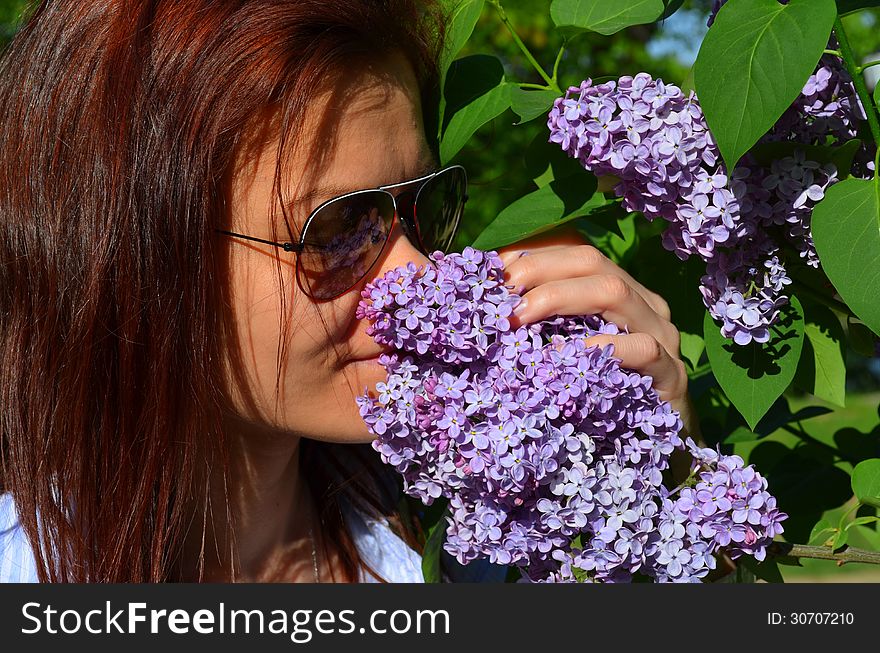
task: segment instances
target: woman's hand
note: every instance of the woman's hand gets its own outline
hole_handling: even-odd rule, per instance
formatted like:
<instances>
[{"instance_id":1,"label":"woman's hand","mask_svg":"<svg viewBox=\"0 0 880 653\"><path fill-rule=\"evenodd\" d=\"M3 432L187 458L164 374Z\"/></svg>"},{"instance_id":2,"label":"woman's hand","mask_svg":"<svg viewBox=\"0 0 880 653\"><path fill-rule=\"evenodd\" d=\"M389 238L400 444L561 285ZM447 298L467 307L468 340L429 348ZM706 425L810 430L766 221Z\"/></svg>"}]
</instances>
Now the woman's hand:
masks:
<instances>
[{"instance_id":1,"label":"woman's hand","mask_svg":"<svg viewBox=\"0 0 880 653\"><path fill-rule=\"evenodd\" d=\"M507 282L524 298L511 321L514 327L559 315L597 314L621 328L628 328L629 334L593 336L586 343L602 346L611 342L614 346L614 356L622 361L622 366L653 378L653 385L662 400L669 401L673 409L679 411L686 434L699 439L698 423L688 393L688 379L685 366L680 357L680 334L670 320L671 314L667 303L662 297L646 288L572 230L532 238L498 250L505 265Z\"/></svg>"}]
</instances>

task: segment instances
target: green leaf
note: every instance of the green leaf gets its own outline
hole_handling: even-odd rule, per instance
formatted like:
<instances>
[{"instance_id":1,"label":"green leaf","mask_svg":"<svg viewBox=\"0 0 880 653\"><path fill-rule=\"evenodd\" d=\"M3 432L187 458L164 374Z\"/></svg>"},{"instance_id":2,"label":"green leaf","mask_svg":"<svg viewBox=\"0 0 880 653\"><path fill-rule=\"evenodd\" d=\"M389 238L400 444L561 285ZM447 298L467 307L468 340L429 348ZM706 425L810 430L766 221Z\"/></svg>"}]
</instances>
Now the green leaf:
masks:
<instances>
[{"instance_id":1,"label":"green leaf","mask_svg":"<svg viewBox=\"0 0 880 653\"><path fill-rule=\"evenodd\" d=\"M635 253L639 239L636 227L636 214L631 213L620 215L617 204L610 204L596 211L592 211L588 216L577 221L575 226L588 237L592 244L601 251L616 264L625 267L629 259Z\"/></svg>"},{"instance_id":2,"label":"green leaf","mask_svg":"<svg viewBox=\"0 0 880 653\"><path fill-rule=\"evenodd\" d=\"M690 364L692 370L696 370L705 347L705 340L701 335L693 334L680 331L680 350L681 354Z\"/></svg>"},{"instance_id":3,"label":"green leaf","mask_svg":"<svg viewBox=\"0 0 880 653\"><path fill-rule=\"evenodd\" d=\"M546 130L540 130L526 149L524 157L525 167L528 174L539 188L548 184L552 181L564 179L570 176L578 176L584 174L584 169L578 161L567 154L557 144L549 142Z\"/></svg>"},{"instance_id":4,"label":"green leaf","mask_svg":"<svg viewBox=\"0 0 880 653\"><path fill-rule=\"evenodd\" d=\"M858 317L876 334L880 334L880 304L877 300L877 293L880 286L880 198L878 194L878 181L850 178L828 188L823 199L814 207L812 219L812 233L817 251L824 270L842 298Z\"/></svg>"},{"instance_id":5,"label":"green leaf","mask_svg":"<svg viewBox=\"0 0 880 653\"><path fill-rule=\"evenodd\" d=\"M659 20L664 20L670 17L680 9L684 2L684 0L663 0L665 7L664 11L659 18Z\"/></svg>"},{"instance_id":6,"label":"green leaf","mask_svg":"<svg viewBox=\"0 0 880 653\"><path fill-rule=\"evenodd\" d=\"M833 412L824 406L805 406L793 414L790 410L787 399L783 396L777 400L756 426L754 430L741 426L732 431L724 440L725 445L740 442L756 441L769 435L786 425L801 422Z\"/></svg>"},{"instance_id":7,"label":"green leaf","mask_svg":"<svg viewBox=\"0 0 880 653\"><path fill-rule=\"evenodd\" d=\"M475 240L472 247L485 250L497 248L520 240L524 238L556 227L574 218L585 215L596 209L605 206L608 202L602 194L596 193L596 181L594 176L582 170L582 174L552 181L547 185L522 197L503 209Z\"/></svg>"},{"instance_id":8,"label":"green leaf","mask_svg":"<svg viewBox=\"0 0 880 653\"><path fill-rule=\"evenodd\" d=\"M574 32L583 31L592 31L608 36L630 26L654 22L666 11L663 0L553 0L550 9L551 18L558 27Z\"/></svg>"},{"instance_id":9,"label":"green leaf","mask_svg":"<svg viewBox=\"0 0 880 653\"><path fill-rule=\"evenodd\" d=\"M510 107L510 95L511 85L504 81L504 73L502 63L496 57L488 55L474 55L454 61L448 74L444 91L446 101L445 124L440 143L440 154L443 165L447 163L457 154L470 138L481 126L495 118Z\"/></svg>"},{"instance_id":10,"label":"green leaf","mask_svg":"<svg viewBox=\"0 0 880 653\"><path fill-rule=\"evenodd\" d=\"M873 516L862 516L864 517L859 517L853 520L846 527L847 530L859 526L872 523L880 523L880 518Z\"/></svg>"},{"instance_id":11,"label":"green leaf","mask_svg":"<svg viewBox=\"0 0 880 653\"><path fill-rule=\"evenodd\" d=\"M752 442L761 439L761 435L745 427L740 426L727 436L723 441L724 444L733 444L743 442Z\"/></svg>"},{"instance_id":12,"label":"green leaf","mask_svg":"<svg viewBox=\"0 0 880 653\"><path fill-rule=\"evenodd\" d=\"M637 239L634 220L630 221L629 218L637 215L626 212L617 200L608 200L606 195L607 204L592 211L589 215L576 220L574 226L584 232L588 237L606 239L610 237L615 238L623 244L624 248L631 246Z\"/></svg>"},{"instance_id":13,"label":"green leaf","mask_svg":"<svg viewBox=\"0 0 880 653\"><path fill-rule=\"evenodd\" d=\"M836 14L834 0L793 0L785 6L774 0L730 0L722 8L702 43L694 68L696 90L707 121L728 169L732 170L737 162L777 120L801 92L827 44Z\"/></svg>"},{"instance_id":14,"label":"green leaf","mask_svg":"<svg viewBox=\"0 0 880 653\"><path fill-rule=\"evenodd\" d=\"M448 117L444 128L448 126L449 118L456 113L480 97L491 91L505 81L505 75L502 62L494 55L478 54L462 58L455 61L450 68L444 90L444 97L447 102Z\"/></svg>"},{"instance_id":15,"label":"green leaf","mask_svg":"<svg viewBox=\"0 0 880 653\"><path fill-rule=\"evenodd\" d=\"M866 8L873 7L880 7L880 0L837 0L837 4L838 10L841 16Z\"/></svg>"},{"instance_id":16,"label":"green leaf","mask_svg":"<svg viewBox=\"0 0 880 653\"><path fill-rule=\"evenodd\" d=\"M426 583L438 583L442 582L441 563L440 565L442 548L445 538L447 525L445 517L447 510L444 510L441 516L429 529L422 558L422 568L424 579Z\"/></svg>"},{"instance_id":17,"label":"green leaf","mask_svg":"<svg viewBox=\"0 0 880 653\"><path fill-rule=\"evenodd\" d=\"M880 550L880 532L874 528L864 525L859 525L853 529L856 534L865 541L869 543L876 550Z\"/></svg>"},{"instance_id":18,"label":"green leaf","mask_svg":"<svg viewBox=\"0 0 880 653\"><path fill-rule=\"evenodd\" d=\"M448 17L444 47L441 57L441 70L444 71L448 69L452 62L470 37L478 20L484 6L484 0L443 0L443 5Z\"/></svg>"},{"instance_id":19,"label":"green leaf","mask_svg":"<svg viewBox=\"0 0 880 653\"><path fill-rule=\"evenodd\" d=\"M770 328L771 334L769 342L762 344L753 342L746 346L739 345L721 335L719 327L707 311L704 320L704 335L709 360L718 383L752 430L789 385L793 379L803 346L804 332L803 310L798 299L792 295L790 303L781 310L779 321Z\"/></svg>"},{"instance_id":20,"label":"green leaf","mask_svg":"<svg viewBox=\"0 0 880 653\"><path fill-rule=\"evenodd\" d=\"M448 71L454 60L472 34L475 26L484 6L484 0L441 0L443 9L447 17L444 47L440 57L440 89L445 89ZM445 97L441 92L437 113L437 135L438 141L442 132L441 128L447 111Z\"/></svg>"},{"instance_id":21,"label":"green leaf","mask_svg":"<svg viewBox=\"0 0 880 653\"><path fill-rule=\"evenodd\" d=\"M778 141L766 143L759 143L750 150L749 154L761 165L769 168L773 162L788 157L794 157L796 152L802 152L806 160L824 164L829 163L833 164L837 170L839 180L849 177L852 168L853 160L862 143L861 139L851 139L838 147L802 144L791 141Z\"/></svg>"},{"instance_id":22,"label":"green leaf","mask_svg":"<svg viewBox=\"0 0 880 653\"><path fill-rule=\"evenodd\" d=\"M540 116L544 116L549 113L554 101L558 96L556 92L552 90L533 90L514 87L511 91L511 108L520 118L520 124L530 121Z\"/></svg>"},{"instance_id":23,"label":"green leaf","mask_svg":"<svg viewBox=\"0 0 880 653\"><path fill-rule=\"evenodd\" d=\"M852 317L848 317L848 338L851 345L856 352L871 359L875 354L874 344L875 340L875 336L871 330L863 323Z\"/></svg>"},{"instance_id":24,"label":"green leaf","mask_svg":"<svg viewBox=\"0 0 880 653\"><path fill-rule=\"evenodd\" d=\"M842 407L845 406L846 392L846 358L845 333L836 314L824 305L810 303L806 309L804 350L799 363L795 380L799 387L817 397Z\"/></svg>"},{"instance_id":25,"label":"green leaf","mask_svg":"<svg viewBox=\"0 0 880 653\"><path fill-rule=\"evenodd\" d=\"M461 149L479 128L500 115L510 106L509 92L510 88L508 84L503 83L465 107L458 112L452 117L441 141L440 148L441 160L445 166Z\"/></svg>"},{"instance_id":26,"label":"green leaf","mask_svg":"<svg viewBox=\"0 0 880 653\"><path fill-rule=\"evenodd\" d=\"M769 559L759 562L749 556L743 556L737 560L737 575L740 575L739 569L743 568L748 571L754 576L769 583L785 583L778 566L777 560ZM737 580L737 582L756 582L753 580L744 579L742 580Z\"/></svg>"},{"instance_id":27,"label":"green leaf","mask_svg":"<svg viewBox=\"0 0 880 653\"><path fill-rule=\"evenodd\" d=\"M858 500L864 504L880 507L880 458L873 458L859 463L853 470L851 480L853 492Z\"/></svg>"},{"instance_id":28,"label":"green leaf","mask_svg":"<svg viewBox=\"0 0 880 653\"><path fill-rule=\"evenodd\" d=\"M823 518L814 526L808 539L808 544L815 546L831 546L837 530L829 521Z\"/></svg>"},{"instance_id":29,"label":"green leaf","mask_svg":"<svg viewBox=\"0 0 880 653\"><path fill-rule=\"evenodd\" d=\"M841 548L847 544L848 538L848 531L844 528L840 529L837 529L831 545L832 550L835 551Z\"/></svg>"},{"instance_id":30,"label":"green leaf","mask_svg":"<svg viewBox=\"0 0 880 653\"><path fill-rule=\"evenodd\" d=\"M880 108L880 83L877 83L875 87L873 96L874 104L876 108Z\"/></svg>"}]
</instances>

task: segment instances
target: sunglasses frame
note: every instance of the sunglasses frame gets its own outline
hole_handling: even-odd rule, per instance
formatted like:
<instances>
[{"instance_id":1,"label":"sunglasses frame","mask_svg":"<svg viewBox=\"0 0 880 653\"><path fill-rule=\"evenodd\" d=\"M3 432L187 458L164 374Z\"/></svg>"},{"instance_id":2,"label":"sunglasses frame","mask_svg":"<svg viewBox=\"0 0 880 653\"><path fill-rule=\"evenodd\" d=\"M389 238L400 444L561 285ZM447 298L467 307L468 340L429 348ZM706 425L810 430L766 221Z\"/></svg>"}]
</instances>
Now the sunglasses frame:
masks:
<instances>
[{"instance_id":1,"label":"sunglasses frame","mask_svg":"<svg viewBox=\"0 0 880 653\"><path fill-rule=\"evenodd\" d=\"M451 170L459 170L464 180L461 206L452 229L453 236L457 232L465 205L469 198L467 192L467 175L463 165L453 164L414 179L402 182L370 188L356 190L324 201L311 212L304 223L298 242L278 242L220 229L215 230L225 235L273 246L286 252L301 253L307 245L306 237L309 227L319 212L328 205L351 197L367 193L383 192L391 197L394 211L390 228L376 258L364 274L346 289L330 297L324 298L316 298L301 281L301 267L299 256L296 262L296 272L297 282L303 292L315 301L330 301L346 293L356 286L369 272L378 260L388 243L395 219L400 222L406 235L422 254L429 255L422 241L416 214L418 201L427 183L438 176ZM418 184L411 206L412 212L403 213L399 210L398 199L404 192L391 193L391 190L404 188Z\"/></svg>"}]
</instances>

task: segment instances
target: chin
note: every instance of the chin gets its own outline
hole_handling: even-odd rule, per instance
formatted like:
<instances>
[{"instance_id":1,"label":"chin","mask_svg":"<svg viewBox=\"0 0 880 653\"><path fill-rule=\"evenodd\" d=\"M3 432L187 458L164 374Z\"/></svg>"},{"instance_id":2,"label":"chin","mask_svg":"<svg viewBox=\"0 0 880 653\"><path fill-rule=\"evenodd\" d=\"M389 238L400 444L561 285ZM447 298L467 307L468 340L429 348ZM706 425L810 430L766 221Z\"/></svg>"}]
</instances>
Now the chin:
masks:
<instances>
[{"instance_id":1,"label":"chin","mask_svg":"<svg viewBox=\"0 0 880 653\"><path fill-rule=\"evenodd\" d=\"M314 439L343 444L362 444L371 442L376 438L368 429L361 417L355 399L364 393L364 384L353 387L354 393L345 385L344 391L339 393L338 399L328 403L317 416L317 420L312 422L309 429ZM375 383L368 387L372 392ZM378 380L384 379L383 374Z\"/></svg>"},{"instance_id":2,"label":"chin","mask_svg":"<svg viewBox=\"0 0 880 653\"><path fill-rule=\"evenodd\" d=\"M357 396L361 395L365 389L374 390L376 384L385 380L387 376L386 370L379 362L378 357L372 359L351 361L345 367L345 375L354 389Z\"/></svg>"}]
</instances>

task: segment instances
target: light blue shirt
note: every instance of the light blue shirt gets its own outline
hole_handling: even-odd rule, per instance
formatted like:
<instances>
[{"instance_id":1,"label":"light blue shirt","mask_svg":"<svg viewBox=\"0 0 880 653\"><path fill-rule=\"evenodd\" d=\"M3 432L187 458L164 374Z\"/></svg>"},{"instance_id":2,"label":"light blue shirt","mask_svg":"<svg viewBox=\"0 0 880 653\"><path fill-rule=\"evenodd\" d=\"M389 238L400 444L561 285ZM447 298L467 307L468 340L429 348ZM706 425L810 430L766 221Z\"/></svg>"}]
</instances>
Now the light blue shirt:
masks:
<instances>
[{"instance_id":1,"label":"light blue shirt","mask_svg":"<svg viewBox=\"0 0 880 653\"><path fill-rule=\"evenodd\" d=\"M385 519L377 520L350 506L345 501L345 519L360 554L364 561L389 583L420 583L425 581L421 566L421 556L393 532ZM19 520L11 494L0 495L0 582L7 583L16 582L25 583L38 582L35 559L32 550ZM503 580L506 568L478 561L462 567L447 557L453 580L460 582L499 582ZM360 574L360 582L369 583L379 582L370 574L362 570Z\"/></svg>"}]
</instances>

